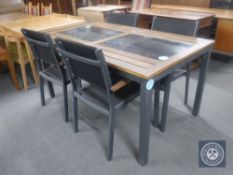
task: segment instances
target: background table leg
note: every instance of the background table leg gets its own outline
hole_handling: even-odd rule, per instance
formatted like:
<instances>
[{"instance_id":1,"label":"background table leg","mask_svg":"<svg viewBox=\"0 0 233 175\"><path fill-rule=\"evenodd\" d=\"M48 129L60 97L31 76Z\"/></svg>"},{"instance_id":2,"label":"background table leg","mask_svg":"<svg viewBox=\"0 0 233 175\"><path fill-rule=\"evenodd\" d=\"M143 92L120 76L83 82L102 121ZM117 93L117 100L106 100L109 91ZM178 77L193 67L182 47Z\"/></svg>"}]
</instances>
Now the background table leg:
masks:
<instances>
[{"instance_id":1,"label":"background table leg","mask_svg":"<svg viewBox=\"0 0 233 175\"><path fill-rule=\"evenodd\" d=\"M209 60L210 52L206 52L208 53L205 53L203 57L204 57L203 60L200 70L198 82L197 87L195 99L192 113L193 115L197 116L200 110L201 102L204 89L205 82L207 69L208 68L208 64Z\"/></svg>"}]
</instances>

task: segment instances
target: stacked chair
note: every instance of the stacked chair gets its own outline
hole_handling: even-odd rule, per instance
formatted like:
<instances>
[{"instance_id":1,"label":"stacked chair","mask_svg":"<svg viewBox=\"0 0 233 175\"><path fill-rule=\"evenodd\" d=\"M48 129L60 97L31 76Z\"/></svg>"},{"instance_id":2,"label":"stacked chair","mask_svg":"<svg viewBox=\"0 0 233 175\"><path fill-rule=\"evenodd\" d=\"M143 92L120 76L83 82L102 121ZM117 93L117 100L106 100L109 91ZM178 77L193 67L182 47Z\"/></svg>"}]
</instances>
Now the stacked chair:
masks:
<instances>
[{"instance_id":1,"label":"stacked chair","mask_svg":"<svg viewBox=\"0 0 233 175\"><path fill-rule=\"evenodd\" d=\"M171 82L172 82L181 77L186 76L185 91L185 95L184 104L187 104L188 99L189 83L190 75L191 63L190 63L186 65L186 68L177 70L163 79L162 81L155 86L155 106L154 117L152 121L152 124L157 127L163 132L165 131L167 116L169 102L170 92ZM199 23L197 21L193 21L177 19L168 18L160 17L154 17L153 20L152 27L151 29L153 30L171 33L178 34L195 37L197 35ZM159 104L160 90L164 91L163 105L162 110L161 119L159 119Z\"/></svg>"},{"instance_id":2,"label":"stacked chair","mask_svg":"<svg viewBox=\"0 0 233 175\"><path fill-rule=\"evenodd\" d=\"M50 15L52 15L53 12L52 7L52 3L51 3L47 6L43 4L45 3L41 3L41 16Z\"/></svg>"},{"instance_id":3,"label":"stacked chair","mask_svg":"<svg viewBox=\"0 0 233 175\"><path fill-rule=\"evenodd\" d=\"M39 2L35 5L32 4L32 2L27 3L29 4L23 4L22 7L22 12L30 15L36 16L40 16L51 15L52 13L52 3L51 3L47 6L43 4L45 3L41 3L41 5Z\"/></svg>"}]
</instances>

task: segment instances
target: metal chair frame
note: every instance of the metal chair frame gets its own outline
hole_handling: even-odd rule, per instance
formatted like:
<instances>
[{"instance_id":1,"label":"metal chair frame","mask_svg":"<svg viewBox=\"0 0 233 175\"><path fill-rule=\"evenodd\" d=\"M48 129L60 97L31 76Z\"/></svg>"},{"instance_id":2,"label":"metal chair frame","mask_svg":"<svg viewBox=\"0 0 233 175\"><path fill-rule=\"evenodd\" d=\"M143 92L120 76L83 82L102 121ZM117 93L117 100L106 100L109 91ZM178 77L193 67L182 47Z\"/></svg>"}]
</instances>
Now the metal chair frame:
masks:
<instances>
[{"instance_id":1,"label":"metal chair frame","mask_svg":"<svg viewBox=\"0 0 233 175\"><path fill-rule=\"evenodd\" d=\"M160 131L165 132L166 123L167 119L167 115L169 103L171 84L172 82L184 76L186 77L185 87L184 104L187 105L189 88L190 74L191 66L191 62L190 62L186 65L185 69L180 69L176 71L166 77L161 81L155 85L154 90L155 88L155 93L154 100L155 98L154 105L154 116L152 120L152 124L160 129ZM176 25L180 27L178 23L180 20L184 25L187 21L187 23L192 24L191 29L192 32L190 33L187 31L184 32L183 35L186 35L194 37L197 35L199 26L199 22L197 21L192 21L177 19L168 18L160 17L154 17L151 29L160 31L173 33L178 34L182 34L177 31L172 31L172 27L174 27L174 25L170 25L167 30L167 28L163 29L158 27L161 18L163 23L166 19L168 21L166 22L172 21L172 22L176 21ZM160 90L164 91L163 103L162 110L161 119L159 119L159 104Z\"/></svg>"},{"instance_id":2,"label":"metal chair frame","mask_svg":"<svg viewBox=\"0 0 233 175\"><path fill-rule=\"evenodd\" d=\"M22 29L22 32L29 45L31 49L37 64L37 66L39 73L40 85L41 103L43 107L45 104L44 84L46 80L48 83L49 91L52 98L56 97L55 96L54 88L53 87L53 83L63 87L63 98L64 102L65 120L67 122L69 121L68 108L68 104L67 85L71 82L67 79L66 72L64 66L61 61L56 51L55 46L51 38L48 34L38 32L25 29ZM43 58L38 48L38 47L46 49L47 51L45 58ZM53 69L57 70L58 76L58 78L53 75L49 70L53 70Z\"/></svg>"},{"instance_id":3,"label":"metal chair frame","mask_svg":"<svg viewBox=\"0 0 233 175\"><path fill-rule=\"evenodd\" d=\"M74 128L75 132L78 132L78 120L79 116L78 111L78 100L93 108L103 114L109 117L108 136L108 144L107 159L109 162L112 158L114 137L115 119L116 112L123 108L125 106L131 101L139 95L139 85L137 91L127 94L127 98L123 99L119 101L114 100L115 95L122 90L124 90L123 88L116 92L113 92L111 89L113 80L111 76L103 54L102 50L97 48L68 41L60 39L54 39L58 47L57 50L60 55L63 59L67 68L69 74L73 89L73 107L74 113L73 117L74 121ZM91 86L99 90L97 91L107 95L105 108L102 104L96 103L95 99L100 101L102 100L97 98L94 94L87 98L87 93ZM67 48L77 48L77 50L85 50L84 52L94 53L95 58L91 58L87 56L87 54L72 53L71 51L67 50ZM89 75L83 75L81 70L77 72L79 65L84 65L89 67L90 69L84 71ZM93 83L94 81L89 77L95 76L95 78L102 77L101 81ZM99 71L99 76L97 73L94 75L90 74L92 68L93 68ZM84 80L91 84L87 87L83 87L82 82ZM129 87L130 90L131 84L125 86L125 88Z\"/></svg>"}]
</instances>

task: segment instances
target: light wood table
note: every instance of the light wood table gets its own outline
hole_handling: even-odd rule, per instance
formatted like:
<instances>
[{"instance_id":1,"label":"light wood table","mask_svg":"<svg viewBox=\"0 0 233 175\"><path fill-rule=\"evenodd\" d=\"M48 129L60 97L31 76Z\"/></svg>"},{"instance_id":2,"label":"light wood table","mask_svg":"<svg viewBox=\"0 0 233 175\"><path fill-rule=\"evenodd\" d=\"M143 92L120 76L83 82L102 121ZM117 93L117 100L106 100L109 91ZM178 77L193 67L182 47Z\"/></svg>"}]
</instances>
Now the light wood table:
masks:
<instances>
[{"instance_id":1,"label":"light wood table","mask_svg":"<svg viewBox=\"0 0 233 175\"><path fill-rule=\"evenodd\" d=\"M18 12L14 12L16 13L11 13L0 15L0 25L6 23L15 21L23 19L31 18L32 16L22 13ZM0 36L3 36L3 34L1 30L1 27L0 29Z\"/></svg>"},{"instance_id":2,"label":"light wood table","mask_svg":"<svg viewBox=\"0 0 233 175\"><path fill-rule=\"evenodd\" d=\"M130 8L128 6L118 5L120 6L114 5L99 5L97 6L92 6L80 8L78 8L78 14L79 16L83 16L86 20L88 22L96 22L98 21L103 22L105 20L107 12L118 11L125 11Z\"/></svg>"},{"instance_id":3,"label":"light wood table","mask_svg":"<svg viewBox=\"0 0 233 175\"><path fill-rule=\"evenodd\" d=\"M64 28L70 27L75 25L84 23L85 21L81 19L70 18L59 16L51 15L47 15L49 16L34 16L30 18L24 19L19 20L2 24L0 24L3 28L6 28L20 35L22 35L21 33L21 29L24 28L37 31L49 32L57 30Z\"/></svg>"},{"instance_id":4,"label":"light wood table","mask_svg":"<svg viewBox=\"0 0 233 175\"><path fill-rule=\"evenodd\" d=\"M58 16L49 15L47 16L31 16L30 18L22 19L10 22L0 23L0 27L12 34L12 36L17 38L23 42L24 42L28 52L29 57L29 61L33 71L33 75L36 77L35 64L33 59L33 55L29 46L27 42L25 41L21 32L21 29L24 28L36 31L45 32L50 32L62 29L76 25L82 24L86 21L82 19L73 18ZM36 84L38 84L38 79L36 78Z\"/></svg>"},{"instance_id":5,"label":"light wood table","mask_svg":"<svg viewBox=\"0 0 233 175\"><path fill-rule=\"evenodd\" d=\"M175 70L198 58L203 54L202 61L196 94L192 114L198 115L200 108L205 81L206 72L208 63L209 55L214 43L212 40L188 37L184 36L148 30L106 23L94 23L92 24L78 25L69 29L62 30L57 33L52 33L52 37L60 37L72 41L86 44L100 48L102 48L107 62L117 73L124 77L137 82L140 83L140 116L139 151L139 163L143 165L147 164L149 147L150 125L152 112L151 110L152 96L153 88L156 82L169 75ZM163 58L168 58L165 60L159 60Z\"/></svg>"},{"instance_id":6,"label":"light wood table","mask_svg":"<svg viewBox=\"0 0 233 175\"><path fill-rule=\"evenodd\" d=\"M217 26L215 42L215 48L214 46L215 51L221 53L233 56L233 10L223 9L208 8L194 7L183 6L167 5L152 5L151 9L156 10L156 9L171 10L188 11L193 12L210 13L214 14L214 15L218 22Z\"/></svg>"}]
</instances>

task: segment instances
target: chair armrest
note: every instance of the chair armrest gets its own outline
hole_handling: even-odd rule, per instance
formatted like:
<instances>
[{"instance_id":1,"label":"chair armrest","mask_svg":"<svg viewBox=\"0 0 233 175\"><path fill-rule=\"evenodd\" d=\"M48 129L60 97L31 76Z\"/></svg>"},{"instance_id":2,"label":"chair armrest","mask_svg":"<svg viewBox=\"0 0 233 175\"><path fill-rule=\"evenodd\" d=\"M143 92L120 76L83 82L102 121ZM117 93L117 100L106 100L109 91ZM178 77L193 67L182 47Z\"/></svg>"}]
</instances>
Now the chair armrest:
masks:
<instances>
[{"instance_id":1,"label":"chair armrest","mask_svg":"<svg viewBox=\"0 0 233 175\"><path fill-rule=\"evenodd\" d=\"M126 86L126 85L130 83L130 80L123 79L119 81L115 84L113 86L112 84L111 91L114 92L115 92Z\"/></svg>"}]
</instances>

